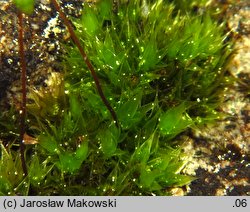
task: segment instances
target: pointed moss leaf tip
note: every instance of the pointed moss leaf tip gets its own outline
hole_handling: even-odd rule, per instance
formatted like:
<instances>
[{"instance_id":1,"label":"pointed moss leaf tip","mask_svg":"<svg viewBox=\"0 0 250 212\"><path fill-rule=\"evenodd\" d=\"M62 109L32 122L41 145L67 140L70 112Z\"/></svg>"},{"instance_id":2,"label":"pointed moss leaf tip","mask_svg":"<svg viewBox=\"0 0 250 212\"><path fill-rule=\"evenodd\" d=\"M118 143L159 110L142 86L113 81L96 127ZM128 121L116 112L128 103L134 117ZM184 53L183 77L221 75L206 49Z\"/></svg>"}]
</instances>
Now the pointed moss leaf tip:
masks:
<instances>
[{"instance_id":1,"label":"pointed moss leaf tip","mask_svg":"<svg viewBox=\"0 0 250 212\"><path fill-rule=\"evenodd\" d=\"M191 118L188 116L187 111L186 113L187 108L185 103L183 103L170 109L163 113L159 119L159 128L161 133L166 136L170 138L174 137L178 134L183 131L188 127L192 126L193 122Z\"/></svg>"}]
</instances>

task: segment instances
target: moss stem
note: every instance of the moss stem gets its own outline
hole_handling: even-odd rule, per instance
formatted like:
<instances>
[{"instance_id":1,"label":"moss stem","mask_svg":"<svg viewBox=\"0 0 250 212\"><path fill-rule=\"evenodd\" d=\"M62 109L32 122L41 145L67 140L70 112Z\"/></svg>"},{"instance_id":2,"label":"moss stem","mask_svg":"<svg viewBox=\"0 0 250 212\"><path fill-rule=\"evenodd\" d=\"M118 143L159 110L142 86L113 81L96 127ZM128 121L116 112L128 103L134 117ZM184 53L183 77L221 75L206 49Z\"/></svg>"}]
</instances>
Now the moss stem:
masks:
<instances>
[{"instance_id":1,"label":"moss stem","mask_svg":"<svg viewBox=\"0 0 250 212\"><path fill-rule=\"evenodd\" d=\"M90 71L93 78L99 94L104 104L109 111L117 127L119 126L118 123L117 115L105 96L101 87L99 80L92 64L84 50L84 49L74 31L73 27L72 27L70 22L66 16L60 8L60 6L57 2L56 0L51 0L52 3L58 12L60 16L67 28L70 34L71 38L79 50L82 57L87 66Z\"/></svg>"},{"instance_id":2,"label":"moss stem","mask_svg":"<svg viewBox=\"0 0 250 212\"><path fill-rule=\"evenodd\" d=\"M18 12L18 37L19 53L21 70L21 74L22 94L22 103L20 113L21 118L20 123L20 149L22 168L25 176L27 176L28 173L26 164L25 159L25 147L23 142L25 130L26 109L26 67L25 58L24 47L23 28L23 13L19 11Z\"/></svg>"}]
</instances>

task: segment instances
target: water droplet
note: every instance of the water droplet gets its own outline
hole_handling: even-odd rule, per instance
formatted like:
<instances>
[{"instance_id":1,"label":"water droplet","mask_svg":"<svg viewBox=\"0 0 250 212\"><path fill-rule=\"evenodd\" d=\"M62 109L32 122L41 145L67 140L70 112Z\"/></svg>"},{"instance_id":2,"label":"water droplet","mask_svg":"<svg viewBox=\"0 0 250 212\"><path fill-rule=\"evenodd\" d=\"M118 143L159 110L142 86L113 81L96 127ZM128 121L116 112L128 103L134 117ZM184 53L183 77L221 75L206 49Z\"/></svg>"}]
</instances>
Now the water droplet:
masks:
<instances>
[{"instance_id":1,"label":"water droplet","mask_svg":"<svg viewBox=\"0 0 250 212\"><path fill-rule=\"evenodd\" d=\"M142 60L141 63L142 66L145 62L146 64L146 60Z\"/></svg>"},{"instance_id":2,"label":"water droplet","mask_svg":"<svg viewBox=\"0 0 250 212\"><path fill-rule=\"evenodd\" d=\"M136 16L136 11L137 10L133 9L133 15Z\"/></svg>"},{"instance_id":3,"label":"water droplet","mask_svg":"<svg viewBox=\"0 0 250 212\"><path fill-rule=\"evenodd\" d=\"M9 58L8 60L7 58L7 62L10 64L14 63L13 62L13 60Z\"/></svg>"}]
</instances>

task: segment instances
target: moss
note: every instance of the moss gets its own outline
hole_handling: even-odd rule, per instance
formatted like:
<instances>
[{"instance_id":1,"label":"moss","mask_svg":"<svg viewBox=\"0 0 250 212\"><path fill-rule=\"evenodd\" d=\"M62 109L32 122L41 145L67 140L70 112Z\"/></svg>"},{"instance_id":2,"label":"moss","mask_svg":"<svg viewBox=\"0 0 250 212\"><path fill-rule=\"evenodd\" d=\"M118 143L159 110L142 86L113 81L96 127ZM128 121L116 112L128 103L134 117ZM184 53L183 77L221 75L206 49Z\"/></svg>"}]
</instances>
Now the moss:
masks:
<instances>
[{"instance_id":1,"label":"moss","mask_svg":"<svg viewBox=\"0 0 250 212\"><path fill-rule=\"evenodd\" d=\"M29 174L25 180L27 190L19 191L21 194L40 195L149 195L153 193L160 195L166 195L165 189L169 187L181 187L191 182L194 177L182 175L181 171L187 162L186 158L180 147L173 142L176 136L190 128L194 128L215 119L220 116L216 110L224 100L223 90L230 82L226 72L226 67L232 53L231 44L227 42L223 24L219 24L210 16L209 12L196 13L191 9L195 6L206 8L205 1L185 1L184 5L177 1L138 1L119 1L103 0L94 5L85 3L82 17L72 20L79 38L95 68L105 95L117 114L120 127L116 126L98 93L92 78L77 49L72 43L63 44L67 53L64 57L65 75L53 75L48 88L30 92L28 109L29 131L39 143L27 148L27 162ZM18 178L17 182L8 180L6 169L0 168L0 174L2 181L1 194L14 194L24 180ZM4 159L13 151L2 146L2 168Z\"/></svg>"},{"instance_id":2,"label":"moss","mask_svg":"<svg viewBox=\"0 0 250 212\"><path fill-rule=\"evenodd\" d=\"M32 14L34 10L34 6L35 2L34 0L21 0L23 1L17 0L13 0L13 2L18 9L24 13L28 14Z\"/></svg>"},{"instance_id":3,"label":"moss","mask_svg":"<svg viewBox=\"0 0 250 212\"><path fill-rule=\"evenodd\" d=\"M111 99L113 106L117 108L118 114L124 103L126 109L131 99L136 98L140 102L133 106L135 111L138 105L142 106L152 103L156 100L159 107L165 112L173 106L177 106L185 102L184 112L195 111L194 115L190 113L191 118L207 121L215 113L214 109L218 107L222 101L221 92L227 85L228 79L225 75L227 61L232 53L230 44L223 42L226 38L223 24L219 25L206 13L199 15L184 15L178 14L174 16L175 5L159 1L152 3L136 1L118 4L115 12L111 2L102 1L97 7L85 5L85 12L81 19L74 22L78 35L81 39L91 60L97 69L107 96ZM87 90L86 84L91 85L92 78L88 76L87 70L81 61L77 48L71 48L67 57L67 61L72 71L66 74L66 80L73 86L77 82ZM95 87L88 86L92 93ZM86 101L88 101L88 96L84 94ZM123 116L125 111L122 111Z\"/></svg>"}]
</instances>

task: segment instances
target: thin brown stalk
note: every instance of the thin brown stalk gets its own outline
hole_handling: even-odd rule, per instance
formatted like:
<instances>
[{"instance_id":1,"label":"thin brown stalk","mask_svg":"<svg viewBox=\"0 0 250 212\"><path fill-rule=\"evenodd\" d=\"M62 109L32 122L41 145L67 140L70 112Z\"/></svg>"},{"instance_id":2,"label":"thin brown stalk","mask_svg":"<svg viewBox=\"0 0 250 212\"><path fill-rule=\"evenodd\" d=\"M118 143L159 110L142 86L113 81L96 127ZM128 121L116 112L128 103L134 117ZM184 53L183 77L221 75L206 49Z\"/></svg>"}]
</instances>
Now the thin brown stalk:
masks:
<instances>
[{"instance_id":1,"label":"thin brown stalk","mask_svg":"<svg viewBox=\"0 0 250 212\"><path fill-rule=\"evenodd\" d=\"M21 118L20 119L20 149L22 168L25 176L27 176L28 173L26 164L25 159L25 146L23 142L25 131L26 108L26 66L24 48L23 28L23 16L22 12L18 11L18 37L19 53L21 70L21 74L22 94L22 101L20 113Z\"/></svg>"},{"instance_id":2,"label":"thin brown stalk","mask_svg":"<svg viewBox=\"0 0 250 212\"><path fill-rule=\"evenodd\" d=\"M67 28L70 34L71 38L79 50L82 57L87 66L90 71L93 78L98 92L102 100L106 107L109 111L115 123L118 128L118 120L116 114L114 110L108 101L104 94L100 84L99 80L92 64L84 50L84 49L74 31L73 27L72 27L70 22L66 16L60 8L60 6L57 2L56 0L51 0L54 6L58 12L60 16Z\"/></svg>"}]
</instances>

